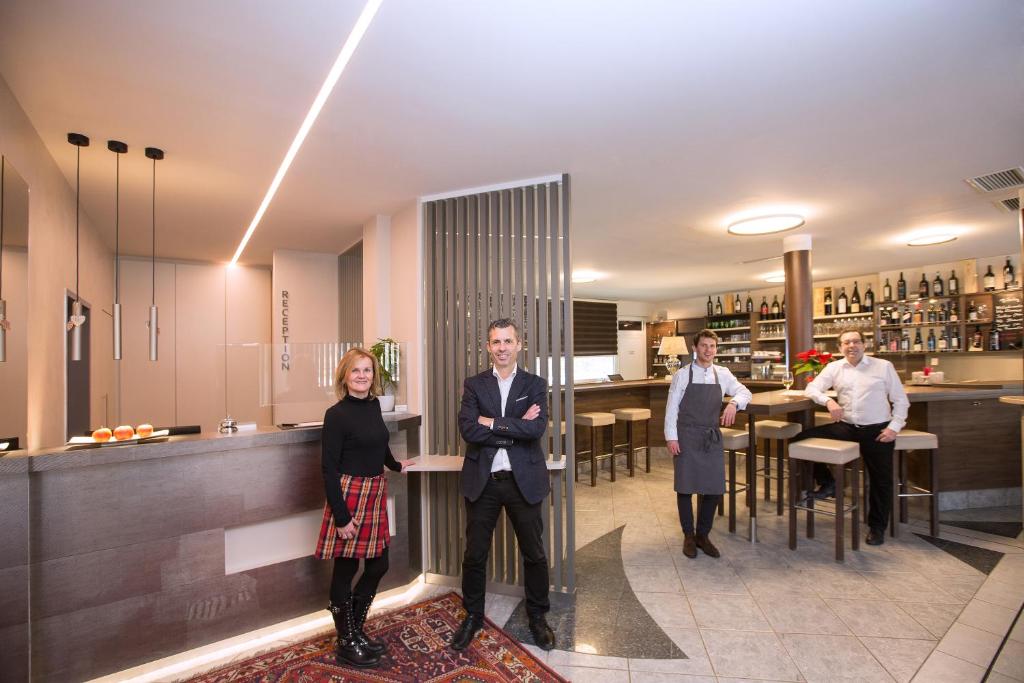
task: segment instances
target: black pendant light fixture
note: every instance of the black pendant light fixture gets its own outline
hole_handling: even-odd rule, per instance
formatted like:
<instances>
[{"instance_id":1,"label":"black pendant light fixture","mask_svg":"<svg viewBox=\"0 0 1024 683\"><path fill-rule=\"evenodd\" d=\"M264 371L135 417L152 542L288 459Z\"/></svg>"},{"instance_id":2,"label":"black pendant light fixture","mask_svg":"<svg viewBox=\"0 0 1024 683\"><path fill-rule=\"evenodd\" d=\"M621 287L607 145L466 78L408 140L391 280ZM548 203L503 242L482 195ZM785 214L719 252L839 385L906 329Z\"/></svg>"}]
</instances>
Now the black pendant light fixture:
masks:
<instances>
[{"instance_id":1,"label":"black pendant light fixture","mask_svg":"<svg viewBox=\"0 0 1024 683\"><path fill-rule=\"evenodd\" d=\"M155 300L155 238L156 232L155 227L156 161L164 159L164 152L160 149L153 147L145 147L145 156L153 161L152 180L152 249L151 253L152 275L152 295L149 319L149 341L150 361L158 361L158 310Z\"/></svg>"},{"instance_id":2,"label":"black pendant light fixture","mask_svg":"<svg viewBox=\"0 0 1024 683\"><path fill-rule=\"evenodd\" d=\"M125 154L128 148L125 143L109 139L107 146L110 151L114 152L116 161L115 166L115 283L114 302L112 308L113 334L113 360L122 360L122 328L121 305L119 299L120 285L119 270L120 265L119 252L119 165L120 155Z\"/></svg>"},{"instance_id":3,"label":"black pendant light fixture","mask_svg":"<svg viewBox=\"0 0 1024 683\"><path fill-rule=\"evenodd\" d=\"M2 278L5 208L5 157L0 156L0 362L6 362L6 334L10 327L10 324L6 316L6 303L3 297L2 292L3 278Z\"/></svg>"},{"instance_id":4,"label":"black pendant light fixture","mask_svg":"<svg viewBox=\"0 0 1024 683\"><path fill-rule=\"evenodd\" d=\"M71 314L67 322L67 330L72 333L71 344L71 361L80 361L82 353L82 328L86 320L80 300L79 287L80 261L80 149L89 145L89 138L79 133L68 133L67 138L68 142L76 147L76 214L75 218L76 262L75 299L72 305Z\"/></svg>"}]
</instances>

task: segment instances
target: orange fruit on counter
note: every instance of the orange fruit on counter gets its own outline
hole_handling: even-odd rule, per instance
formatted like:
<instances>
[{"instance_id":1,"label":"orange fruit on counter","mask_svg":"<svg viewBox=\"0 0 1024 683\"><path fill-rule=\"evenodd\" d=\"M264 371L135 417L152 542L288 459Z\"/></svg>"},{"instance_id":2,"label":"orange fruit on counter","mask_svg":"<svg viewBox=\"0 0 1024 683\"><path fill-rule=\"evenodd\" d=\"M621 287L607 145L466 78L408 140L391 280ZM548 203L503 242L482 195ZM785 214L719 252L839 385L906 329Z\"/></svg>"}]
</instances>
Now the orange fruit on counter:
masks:
<instances>
[{"instance_id":1,"label":"orange fruit on counter","mask_svg":"<svg viewBox=\"0 0 1024 683\"><path fill-rule=\"evenodd\" d=\"M151 436L154 430L153 425L146 423L145 424L141 424L136 428L135 432L139 438L145 438Z\"/></svg>"},{"instance_id":2,"label":"orange fruit on counter","mask_svg":"<svg viewBox=\"0 0 1024 683\"><path fill-rule=\"evenodd\" d=\"M92 434L92 438L97 442L107 442L112 438L113 434L109 428L105 427L102 427L95 430Z\"/></svg>"},{"instance_id":3,"label":"orange fruit on counter","mask_svg":"<svg viewBox=\"0 0 1024 683\"><path fill-rule=\"evenodd\" d=\"M131 426L125 425L117 426L113 431L114 439L119 441L131 439L134 435L134 430Z\"/></svg>"}]
</instances>

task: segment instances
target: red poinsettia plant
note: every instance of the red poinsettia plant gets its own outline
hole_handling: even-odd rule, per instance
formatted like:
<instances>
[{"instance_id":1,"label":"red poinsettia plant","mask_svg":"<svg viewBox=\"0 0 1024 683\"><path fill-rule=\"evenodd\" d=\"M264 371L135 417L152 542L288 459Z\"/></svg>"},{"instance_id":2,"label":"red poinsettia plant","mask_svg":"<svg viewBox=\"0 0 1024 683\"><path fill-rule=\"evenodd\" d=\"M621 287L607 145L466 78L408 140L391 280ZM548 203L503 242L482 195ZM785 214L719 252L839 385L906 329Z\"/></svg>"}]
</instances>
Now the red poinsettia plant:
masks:
<instances>
[{"instance_id":1,"label":"red poinsettia plant","mask_svg":"<svg viewBox=\"0 0 1024 683\"><path fill-rule=\"evenodd\" d=\"M793 367L793 371L795 375L807 374L809 379L817 375L832 359L832 354L827 352L821 352L815 349L811 349L797 354L798 362L794 363Z\"/></svg>"}]
</instances>

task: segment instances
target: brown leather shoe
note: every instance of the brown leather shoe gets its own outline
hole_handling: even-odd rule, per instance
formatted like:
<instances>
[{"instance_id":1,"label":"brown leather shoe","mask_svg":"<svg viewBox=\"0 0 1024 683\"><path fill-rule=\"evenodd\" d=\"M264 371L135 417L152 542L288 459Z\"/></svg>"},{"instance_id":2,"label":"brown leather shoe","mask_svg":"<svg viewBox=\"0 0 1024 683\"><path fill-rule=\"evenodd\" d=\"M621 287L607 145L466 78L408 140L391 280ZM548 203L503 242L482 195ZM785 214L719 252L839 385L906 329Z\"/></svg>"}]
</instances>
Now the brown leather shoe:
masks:
<instances>
[{"instance_id":1,"label":"brown leather shoe","mask_svg":"<svg viewBox=\"0 0 1024 683\"><path fill-rule=\"evenodd\" d=\"M684 534L683 553L687 558L696 558L697 552L694 535L690 534Z\"/></svg>"},{"instance_id":2,"label":"brown leather shoe","mask_svg":"<svg viewBox=\"0 0 1024 683\"><path fill-rule=\"evenodd\" d=\"M707 555L713 558L720 558L720 553L706 535L696 535L695 540L695 545L703 551Z\"/></svg>"}]
</instances>

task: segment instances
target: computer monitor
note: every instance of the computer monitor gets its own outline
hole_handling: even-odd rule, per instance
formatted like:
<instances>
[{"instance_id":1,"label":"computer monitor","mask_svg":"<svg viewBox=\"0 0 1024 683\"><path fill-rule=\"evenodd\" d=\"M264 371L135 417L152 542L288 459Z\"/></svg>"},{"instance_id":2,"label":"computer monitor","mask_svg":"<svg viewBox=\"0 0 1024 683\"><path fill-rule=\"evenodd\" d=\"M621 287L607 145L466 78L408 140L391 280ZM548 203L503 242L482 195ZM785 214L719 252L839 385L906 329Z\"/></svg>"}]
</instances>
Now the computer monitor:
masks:
<instances>
[{"instance_id":1,"label":"computer monitor","mask_svg":"<svg viewBox=\"0 0 1024 683\"><path fill-rule=\"evenodd\" d=\"M624 377L620 374L617 373L613 374L609 374L607 378L611 381L624 381Z\"/></svg>"}]
</instances>

